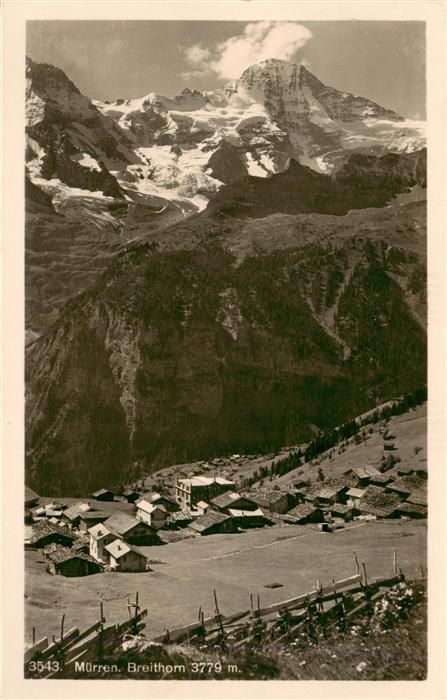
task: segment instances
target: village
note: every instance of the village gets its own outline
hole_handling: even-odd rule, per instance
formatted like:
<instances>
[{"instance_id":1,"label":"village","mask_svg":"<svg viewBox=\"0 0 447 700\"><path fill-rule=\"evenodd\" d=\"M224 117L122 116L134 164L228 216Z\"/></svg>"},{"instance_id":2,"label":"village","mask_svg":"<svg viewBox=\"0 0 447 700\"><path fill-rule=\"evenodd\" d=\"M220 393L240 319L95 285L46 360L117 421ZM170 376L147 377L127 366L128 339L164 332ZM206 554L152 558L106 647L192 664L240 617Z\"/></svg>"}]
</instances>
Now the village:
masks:
<instances>
[{"instance_id":1,"label":"village","mask_svg":"<svg viewBox=\"0 0 447 700\"><path fill-rule=\"evenodd\" d=\"M388 458L395 446L386 420L375 429L375 433L382 441L382 459L378 465L359 464L335 473L311 462L304 471L295 448L284 450L278 455L238 455L171 467L115 493L106 488L99 489L85 499L40 497L27 486L25 496L25 548L43 552L47 573L71 577L110 572L151 572L149 556L156 546L214 535L243 533L255 529L274 527L302 526L330 534L359 521L425 519L427 515L427 463ZM359 440L353 435L346 444L354 449Z\"/></svg>"}]
</instances>

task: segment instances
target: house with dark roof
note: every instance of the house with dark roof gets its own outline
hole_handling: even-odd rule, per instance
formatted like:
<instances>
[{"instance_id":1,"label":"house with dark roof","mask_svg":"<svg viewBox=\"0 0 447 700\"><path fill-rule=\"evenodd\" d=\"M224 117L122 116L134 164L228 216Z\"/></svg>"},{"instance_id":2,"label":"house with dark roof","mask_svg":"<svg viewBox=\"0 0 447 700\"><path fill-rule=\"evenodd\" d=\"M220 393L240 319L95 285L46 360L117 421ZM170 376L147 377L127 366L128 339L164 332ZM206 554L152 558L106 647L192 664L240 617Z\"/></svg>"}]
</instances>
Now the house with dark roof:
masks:
<instances>
[{"instance_id":1,"label":"house with dark roof","mask_svg":"<svg viewBox=\"0 0 447 700\"><path fill-rule=\"evenodd\" d=\"M69 527L74 528L78 528L80 523L80 517L81 513L94 510L89 503L82 502L78 502L71 505L63 511L62 515L62 519Z\"/></svg>"},{"instance_id":2,"label":"house with dark roof","mask_svg":"<svg viewBox=\"0 0 447 700\"><path fill-rule=\"evenodd\" d=\"M354 509L351 505L338 503L335 503L329 507L329 511L330 515L334 518L339 518L348 521L352 519L354 515Z\"/></svg>"},{"instance_id":3,"label":"house with dark roof","mask_svg":"<svg viewBox=\"0 0 447 700\"><path fill-rule=\"evenodd\" d=\"M208 535L222 533L235 532L237 529L237 523L230 517L226 514L211 510L200 516L189 525L190 529L194 532L203 536Z\"/></svg>"},{"instance_id":4,"label":"house with dark roof","mask_svg":"<svg viewBox=\"0 0 447 700\"><path fill-rule=\"evenodd\" d=\"M102 568L98 561L82 551L71 548L57 546L46 554L49 560L47 566L47 570L52 574L58 574L71 577L90 575L100 572Z\"/></svg>"},{"instance_id":5,"label":"house with dark roof","mask_svg":"<svg viewBox=\"0 0 447 700\"><path fill-rule=\"evenodd\" d=\"M257 510L257 504L246 496L233 491L228 491L212 499L211 504L214 508L222 512L228 512L229 508L248 511L253 510Z\"/></svg>"},{"instance_id":6,"label":"house with dark roof","mask_svg":"<svg viewBox=\"0 0 447 700\"><path fill-rule=\"evenodd\" d=\"M372 477L376 477L382 473L377 469L371 465L366 465L366 466L355 468L352 471L355 476L357 480L357 486L362 487L367 486L370 482Z\"/></svg>"},{"instance_id":7,"label":"house with dark roof","mask_svg":"<svg viewBox=\"0 0 447 700\"><path fill-rule=\"evenodd\" d=\"M236 524L238 528L244 529L253 528L257 528L272 524L272 521L267 518L262 510L258 508L255 510L244 510L236 508L229 508L227 512Z\"/></svg>"},{"instance_id":8,"label":"house with dark roof","mask_svg":"<svg viewBox=\"0 0 447 700\"><path fill-rule=\"evenodd\" d=\"M125 541L130 544L139 545L151 545L160 544L160 540L154 527L123 512L117 512L110 517L105 523L107 529L115 533Z\"/></svg>"},{"instance_id":9,"label":"house with dark roof","mask_svg":"<svg viewBox=\"0 0 447 700\"><path fill-rule=\"evenodd\" d=\"M361 514L371 515L380 518L390 518L399 517L399 506L401 502L401 498L396 494L390 493L379 487L373 486L368 486L358 508Z\"/></svg>"},{"instance_id":10,"label":"house with dark roof","mask_svg":"<svg viewBox=\"0 0 447 700\"><path fill-rule=\"evenodd\" d=\"M33 528L32 535L29 541L29 546L35 548L43 548L47 545L54 543L68 547L72 545L76 537L67 527L62 527L49 522L48 520L42 520L34 524Z\"/></svg>"},{"instance_id":11,"label":"house with dark roof","mask_svg":"<svg viewBox=\"0 0 447 700\"><path fill-rule=\"evenodd\" d=\"M106 521L111 515L102 511L90 510L92 511L84 511L79 513L79 520L78 527L81 532L87 532L90 528L99 523Z\"/></svg>"},{"instance_id":12,"label":"house with dark roof","mask_svg":"<svg viewBox=\"0 0 447 700\"><path fill-rule=\"evenodd\" d=\"M140 497L140 496L139 492L135 491L132 489L125 489L122 494L124 498L125 498L127 502L132 504L136 502Z\"/></svg>"},{"instance_id":13,"label":"house with dark roof","mask_svg":"<svg viewBox=\"0 0 447 700\"><path fill-rule=\"evenodd\" d=\"M411 493L417 490L421 490L426 488L426 481L421 479L417 476L403 476L392 482L387 485L387 491L391 492L395 492L403 497L407 497Z\"/></svg>"},{"instance_id":14,"label":"house with dark roof","mask_svg":"<svg viewBox=\"0 0 447 700\"><path fill-rule=\"evenodd\" d=\"M427 506L410 502L409 501L405 501L398 506L398 509L401 515L407 517L411 518L420 519L427 518Z\"/></svg>"},{"instance_id":15,"label":"house with dark roof","mask_svg":"<svg viewBox=\"0 0 447 700\"><path fill-rule=\"evenodd\" d=\"M143 554L128 543L121 540L121 539L117 539L106 545L105 549L107 550L109 563L110 568L114 571L127 572L139 572L147 570L147 559Z\"/></svg>"},{"instance_id":16,"label":"house with dark roof","mask_svg":"<svg viewBox=\"0 0 447 700\"><path fill-rule=\"evenodd\" d=\"M114 500L114 496L113 492L107 489L103 488L101 488L91 494L91 498L100 501L112 501Z\"/></svg>"},{"instance_id":17,"label":"house with dark roof","mask_svg":"<svg viewBox=\"0 0 447 700\"><path fill-rule=\"evenodd\" d=\"M318 482L312 485L308 490L305 496L305 502L309 503L317 507L328 507L336 502L341 503L345 503L347 499L347 493L352 485L352 479L348 477L338 477L340 478L327 479L323 482Z\"/></svg>"},{"instance_id":18,"label":"house with dark roof","mask_svg":"<svg viewBox=\"0 0 447 700\"><path fill-rule=\"evenodd\" d=\"M252 499L257 506L275 513L286 513L289 508L289 498L287 493L276 489L260 488L252 495Z\"/></svg>"},{"instance_id":19,"label":"house with dark roof","mask_svg":"<svg viewBox=\"0 0 447 700\"><path fill-rule=\"evenodd\" d=\"M193 519L189 511L182 511L180 510L169 514L168 518L165 525L165 528L170 529L182 529L186 527L191 523Z\"/></svg>"},{"instance_id":20,"label":"house with dark roof","mask_svg":"<svg viewBox=\"0 0 447 700\"><path fill-rule=\"evenodd\" d=\"M297 505L283 516L286 521L303 525L309 523L318 523L324 521L324 512L319 508L307 503L303 503Z\"/></svg>"}]
</instances>

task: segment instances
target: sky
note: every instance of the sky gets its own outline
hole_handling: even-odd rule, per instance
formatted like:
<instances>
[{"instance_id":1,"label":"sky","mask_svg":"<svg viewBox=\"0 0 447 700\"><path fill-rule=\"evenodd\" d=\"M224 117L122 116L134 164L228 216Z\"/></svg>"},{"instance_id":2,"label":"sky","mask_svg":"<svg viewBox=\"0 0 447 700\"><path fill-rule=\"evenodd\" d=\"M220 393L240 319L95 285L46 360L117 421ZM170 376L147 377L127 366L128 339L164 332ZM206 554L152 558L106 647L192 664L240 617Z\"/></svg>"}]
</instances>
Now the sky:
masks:
<instances>
[{"instance_id":1,"label":"sky","mask_svg":"<svg viewBox=\"0 0 447 700\"><path fill-rule=\"evenodd\" d=\"M323 82L332 87L368 98L410 119L425 119L425 22L363 21L276 22L170 21L54 21L31 21L27 23L27 54L34 59L61 67L83 94L93 99L104 100L143 96L153 91L172 97L186 87L202 90L213 90L238 77L246 67L270 57L302 62Z\"/></svg>"}]
</instances>

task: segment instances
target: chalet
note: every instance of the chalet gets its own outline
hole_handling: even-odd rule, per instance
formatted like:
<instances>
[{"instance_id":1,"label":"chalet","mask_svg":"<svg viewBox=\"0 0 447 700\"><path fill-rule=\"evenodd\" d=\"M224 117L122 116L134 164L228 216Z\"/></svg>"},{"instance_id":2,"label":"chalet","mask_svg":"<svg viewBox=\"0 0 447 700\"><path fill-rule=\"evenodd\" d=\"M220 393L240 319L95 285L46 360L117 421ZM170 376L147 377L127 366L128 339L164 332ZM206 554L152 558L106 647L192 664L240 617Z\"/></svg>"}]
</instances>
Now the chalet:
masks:
<instances>
[{"instance_id":1,"label":"chalet","mask_svg":"<svg viewBox=\"0 0 447 700\"><path fill-rule=\"evenodd\" d=\"M366 489L361 489L356 487L352 487L354 488L349 489L346 494L347 498L347 505L354 509L358 509L361 500L366 493Z\"/></svg>"},{"instance_id":2,"label":"chalet","mask_svg":"<svg viewBox=\"0 0 447 700\"><path fill-rule=\"evenodd\" d=\"M101 571L101 565L93 558L84 552L65 547L58 547L48 554L49 562L46 569L52 574L58 574L71 577L88 575L97 573Z\"/></svg>"},{"instance_id":3,"label":"chalet","mask_svg":"<svg viewBox=\"0 0 447 700\"><path fill-rule=\"evenodd\" d=\"M228 513L238 527L243 529L263 527L268 524L272 522L266 517L261 509L251 510L245 510L233 508L228 509Z\"/></svg>"},{"instance_id":4,"label":"chalet","mask_svg":"<svg viewBox=\"0 0 447 700\"><path fill-rule=\"evenodd\" d=\"M79 522L78 527L81 532L86 532L92 527L107 520L111 515L101 511L91 510L79 513Z\"/></svg>"},{"instance_id":5,"label":"chalet","mask_svg":"<svg viewBox=\"0 0 447 700\"><path fill-rule=\"evenodd\" d=\"M26 509L30 509L34 507L38 504L40 496L32 490L32 489L25 485L24 504Z\"/></svg>"},{"instance_id":6,"label":"chalet","mask_svg":"<svg viewBox=\"0 0 447 700\"><path fill-rule=\"evenodd\" d=\"M127 543L119 539L117 539L105 546L109 557L109 562L110 568L114 571L125 572L139 572L147 570L147 559L143 554Z\"/></svg>"},{"instance_id":7,"label":"chalet","mask_svg":"<svg viewBox=\"0 0 447 700\"><path fill-rule=\"evenodd\" d=\"M416 476L404 476L392 482L387 485L387 491L396 493L402 497L406 497L416 490L420 490L426 487L425 482Z\"/></svg>"},{"instance_id":8,"label":"chalet","mask_svg":"<svg viewBox=\"0 0 447 700\"><path fill-rule=\"evenodd\" d=\"M332 480L327 480L324 482L314 484L308 491L305 496L305 502L313 505L316 507L327 507L337 502L342 502L346 500L346 494L350 487L345 482L338 479L334 479Z\"/></svg>"},{"instance_id":9,"label":"chalet","mask_svg":"<svg viewBox=\"0 0 447 700\"><path fill-rule=\"evenodd\" d=\"M90 538L85 536L80 536L73 542L72 549L76 551L80 551L85 553L88 554L90 553Z\"/></svg>"},{"instance_id":10,"label":"chalet","mask_svg":"<svg viewBox=\"0 0 447 700\"><path fill-rule=\"evenodd\" d=\"M373 486L368 486L360 503L358 509L362 515L371 515L380 518L388 518L399 517L399 513L398 508L401 502L401 498L396 494L386 492L384 489Z\"/></svg>"},{"instance_id":11,"label":"chalet","mask_svg":"<svg viewBox=\"0 0 447 700\"><path fill-rule=\"evenodd\" d=\"M136 505L137 510L136 513L136 518L155 528L156 530L160 529L164 526L168 516L168 513L163 505L157 502L151 503L143 499L138 501Z\"/></svg>"},{"instance_id":12,"label":"chalet","mask_svg":"<svg viewBox=\"0 0 447 700\"><path fill-rule=\"evenodd\" d=\"M210 504L204 501L198 501L195 505L194 511L191 511L191 515L195 517L202 515L212 508L211 507Z\"/></svg>"},{"instance_id":13,"label":"chalet","mask_svg":"<svg viewBox=\"0 0 447 700\"><path fill-rule=\"evenodd\" d=\"M114 532L126 542L130 544L139 545L151 545L160 543L154 527L123 512L117 512L108 519L105 523L107 529Z\"/></svg>"},{"instance_id":14,"label":"chalet","mask_svg":"<svg viewBox=\"0 0 447 700\"><path fill-rule=\"evenodd\" d=\"M275 513L283 513L287 512L289 505L288 494L279 490L264 488L266 489L259 489L252 497L256 505Z\"/></svg>"},{"instance_id":15,"label":"chalet","mask_svg":"<svg viewBox=\"0 0 447 700\"><path fill-rule=\"evenodd\" d=\"M222 512L228 512L229 508L248 511L253 510L257 510L257 504L246 496L243 496L236 492L232 491L227 491L211 500L211 505L216 509Z\"/></svg>"},{"instance_id":16,"label":"chalet","mask_svg":"<svg viewBox=\"0 0 447 700\"><path fill-rule=\"evenodd\" d=\"M371 477L375 477L381 474L379 470L369 464L363 467L355 468L352 470L357 480L357 485L360 487L366 486L371 482Z\"/></svg>"},{"instance_id":17,"label":"chalet","mask_svg":"<svg viewBox=\"0 0 447 700\"><path fill-rule=\"evenodd\" d=\"M198 517L195 521L191 522L189 526L192 531L203 536L207 535L220 533L235 532L237 528L237 524L228 515L214 511L210 511Z\"/></svg>"},{"instance_id":18,"label":"chalet","mask_svg":"<svg viewBox=\"0 0 447 700\"><path fill-rule=\"evenodd\" d=\"M184 479L178 479L176 483L176 500L182 509L191 509L198 501L203 500L208 502L220 494L230 490L235 486L235 483L222 477L217 477L193 476L192 478Z\"/></svg>"},{"instance_id":19,"label":"chalet","mask_svg":"<svg viewBox=\"0 0 447 700\"><path fill-rule=\"evenodd\" d=\"M33 533L29 541L29 546L36 548L42 548L49 544L53 543L65 546L69 548L77 537L68 530L69 529L48 522L48 520L43 520L33 525Z\"/></svg>"},{"instance_id":20,"label":"chalet","mask_svg":"<svg viewBox=\"0 0 447 700\"><path fill-rule=\"evenodd\" d=\"M114 496L113 492L107 489L103 488L98 490L91 494L91 498L95 500L102 501L109 501L109 502L114 500Z\"/></svg>"},{"instance_id":21,"label":"chalet","mask_svg":"<svg viewBox=\"0 0 447 700\"><path fill-rule=\"evenodd\" d=\"M108 562L108 555L105 549L106 546L117 539L117 534L109 529L104 524L97 524L89 530L90 541L89 546L89 554L98 561L103 562Z\"/></svg>"},{"instance_id":22,"label":"chalet","mask_svg":"<svg viewBox=\"0 0 447 700\"><path fill-rule=\"evenodd\" d=\"M316 508L309 504L304 503L296 506L283 517L288 521L298 524L316 523L323 522L324 518L324 513L320 508Z\"/></svg>"},{"instance_id":23,"label":"chalet","mask_svg":"<svg viewBox=\"0 0 447 700\"><path fill-rule=\"evenodd\" d=\"M189 512L180 510L176 512L169 514L165 527L172 529L181 529L186 527L192 522L193 518Z\"/></svg>"},{"instance_id":24,"label":"chalet","mask_svg":"<svg viewBox=\"0 0 447 700\"><path fill-rule=\"evenodd\" d=\"M330 515L334 518L338 518L347 521L352 519L354 515L354 510L352 506L345 504L336 503L329 507L329 511Z\"/></svg>"},{"instance_id":25,"label":"chalet","mask_svg":"<svg viewBox=\"0 0 447 700\"><path fill-rule=\"evenodd\" d=\"M406 517L413 518L427 518L427 506L410 502L409 501L405 501L398 506L398 510L401 515Z\"/></svg>"},{"instance_id":26,"label":"chalet","mask_svg":"<svg viewBox=\"0 0 447 700\"><path fill-rule=\"evenodd\" d=\"M376 475L372 475L369 480L369 484L372 485L383 487L387 486L392 480L393 482L393 478L391 475L387 474L380 473Z\"/></svg>"},{"instance_id":27,"label":"chalet","mask_svg":"<svg viewBox=\"0 0 447 700\"><path fill-rule=\"evenodd\" d=\"M70 506L64 511L62 515L62 519L69 527L74 528L78 528L80 523L80 517L81 513L89 511L94 510L89 503L76 503Z\"/></svg>"},{"instance_id":28,"label":"chalet","mask_svg":"<svg viewBox=\"0 0 447 700\"><path fill-rule=\"evenodd\" d=\"M140 497L140 493L131 489L125 489L122 494L123 496L127 502L132 504L136 502Z\"/></svg>"},{"instance_id":29,"label":"chalet","mask_svg":"<svg viewBox=\"0 0 447 700\"><path fill-rule=\"evenodd\" d=\"M148 502L153 504L162 505L168 513L177 511L179 510L179 506L176 500L170 496L165 494L160 494L156 492L148 492L142 496L139 500L144 500Z\"/></svg>"}]
</instances>

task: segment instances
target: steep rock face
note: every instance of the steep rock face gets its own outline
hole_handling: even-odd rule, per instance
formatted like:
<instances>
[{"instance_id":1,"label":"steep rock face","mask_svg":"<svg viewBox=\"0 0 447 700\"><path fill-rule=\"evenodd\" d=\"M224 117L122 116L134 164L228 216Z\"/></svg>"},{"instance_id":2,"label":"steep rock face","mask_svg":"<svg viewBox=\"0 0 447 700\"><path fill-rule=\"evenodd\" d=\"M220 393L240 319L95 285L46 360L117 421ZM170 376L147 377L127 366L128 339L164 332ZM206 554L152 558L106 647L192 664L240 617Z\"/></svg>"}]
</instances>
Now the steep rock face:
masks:
<instances>
[{"instance_id":1,"label":"steep rock face","mask_svg":"<svg viewBox=\"0 0 447 700\"><path fill-rule=\"evenodd\" d=\"M391 207L361 218L361 211L342 218L274 215L267 220L210 222L201 216L184 223L167 245L176 249L156 251L153 245L141 244L120 253L95 288L69 303L51 329L32 345L28 355L27 442L27 475L30 483L50 493L86 493L86 488L125 481L135 461L150 470L164 464L230 451L267 449L306 438L311 423L325 429L391 396L417 387L425 381L426 343L424 324L424 223L412 205ZM251 226L258 239L253 251L239 257L240 246L245 244Z\"/></svg>"},{"instance_id":2,"label":"steep rock face","mask_svg":"<svg viewBox=\"0 0 447 700\"><path fill-rule=\"evenodd\" d=\"M123 161L134 158L127 149L128 141L113 121L104 117L93 105L89 99L82 95L76 87L61 70L48 64L37 63L27 58L26 77L26 112L27 156L28 168L32 176L47 179L57 178L71 186L100 191L109 196L120 196L121 192L115 177L111 175L105 164L105 159L116 159Z\"/></svg>"}]
</instances>

